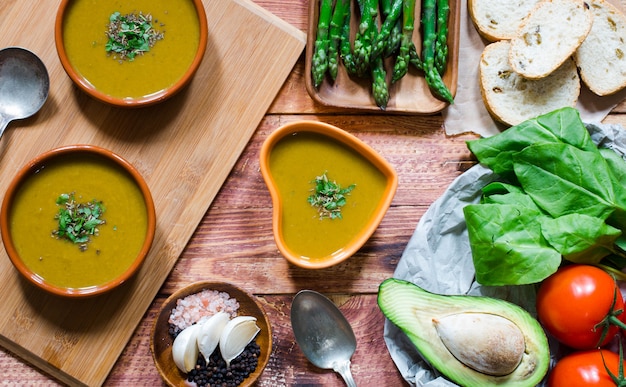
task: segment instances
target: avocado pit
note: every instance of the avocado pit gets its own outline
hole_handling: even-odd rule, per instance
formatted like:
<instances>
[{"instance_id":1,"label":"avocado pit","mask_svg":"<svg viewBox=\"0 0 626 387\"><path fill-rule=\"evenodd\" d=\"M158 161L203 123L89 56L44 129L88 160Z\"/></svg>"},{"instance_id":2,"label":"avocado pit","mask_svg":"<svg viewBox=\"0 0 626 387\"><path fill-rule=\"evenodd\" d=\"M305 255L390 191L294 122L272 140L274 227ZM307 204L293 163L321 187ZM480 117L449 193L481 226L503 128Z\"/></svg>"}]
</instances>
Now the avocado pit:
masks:
<instances>
[{"instance_id":1,"label":"avocado pit","mask_svg":"<svg viewBox=\"0 0 626 387\"><path fill-rule=\"evenodd\" d=\"M550 361L550 353L546 334L536 318L519 306L501 299L484 296L434 294L406 280L391 278L380 284L377 303L386 317L402 331L415 346L423 358L449 380L463 387L536 387L548 372Z\"/></svg>"},{"instance_id":2,"label":"avocado pit","mask_svg":"<svg viewBox=\"0 0 626 387\"><path fill-rule=\"evenodd\" d=\"M512 373L521 363L525 350L525 341L523 333L515 323L504 317L488 313L467 312L469 313L456 313L432 320L438 335L447 350L460 362L478 372L489 375L502 376Z\"/></svg>"}]
</instances>

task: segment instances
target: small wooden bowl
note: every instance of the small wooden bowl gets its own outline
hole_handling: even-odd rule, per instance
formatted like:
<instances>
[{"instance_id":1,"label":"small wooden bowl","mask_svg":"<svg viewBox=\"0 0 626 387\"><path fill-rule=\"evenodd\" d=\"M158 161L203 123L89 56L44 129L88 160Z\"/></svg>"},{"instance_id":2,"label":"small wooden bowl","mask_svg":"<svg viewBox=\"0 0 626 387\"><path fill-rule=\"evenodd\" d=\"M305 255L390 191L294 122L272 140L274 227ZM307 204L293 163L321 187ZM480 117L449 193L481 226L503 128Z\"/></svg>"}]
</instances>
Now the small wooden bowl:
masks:
<instances>
[{"instance_id":1,"label":"small wooden bowl","mask_svg":"<svg viewBox=\"0 0 626 387\"><path fill-rule=\"evenodd\" d=\"M156 367L162 378L169 387L182 387L189 386L186 382L186 375L180 371L173 361L172 352L173 339L169 333L169 325L168 320L172 310L176 307L177 300L206 289L229 293L230 298L235 298L240 306L237 314L256 317L260 331L255 340L261 349L256 370L239 386L246 387L253 385L265 369L272 351L272 335L270 322L260 303L251 295L240 288L228 283L204 281L191 284L177 291L167 298L161 308L152 328L150 347Z\"/></svg>"},{"instance_id":2,"label":"small wooden bowl","mask_svg":"<svg viewBox=\"0 0 626 387\"><path fill-rule=\"evenodd\" d=\"M341 129L326 123L314 121L298 121L284 125L268 136L262 147L260 154L260 169L272 198L273 208L273 215L272 222L275 241L279 250L286 260L297 266L308 269L322 269L341 263L357 252L368 240L378 227L390 206L395 194L398 183L397 174L392 166L377 152L355 136ZM284 201L288 199L280 192L270 167L273 150L280 141L288 137L293 138L300 134L312 134L326 137L329 141L345 149L345 154L350 154L352 158L361 157L384 177L384 190L373 208L366 224L352 239L336 251L323 257L317 257L311 259L312 255L304 252L296 252L285 238L284 231L289 225L283 226ZM320 155L316 153L305 156L296 164L300 165L311 164ZM336 159L323 159L332 166L338 164ZM322 237L318 242L324 244ZM312 178L303 176L304 180Z\"/></svg>"},{"instance_id":3,"label":"small wooden bowl","mask_svg":"<svg viewBox=\"0 0 626 387\"><path fill-rule=\"evenodd\" d=\"M156 90L142 97L135 98L111 96L99 90L74 67L68 57L64 41L64 21L69 9L78 0L62 0L57 12L54 29L56 49L63 68L75 85L84 92L99 101L118 107L141 107L153 105L169 98L176 94L188 84L190 83L194 75L197 71L205 54L208 37L208 26L206 18L206 14L202 0L190 0L193 4L198 16L199 28L199 43L191 64L183 74L175 83L160 90ZM147 71L140 67L138 71ZM132 0L128 3L132 4Z\"/></svg>"},{"instance_id":4,"label":"small wooden bowl","mask_svg":"<svg viewBox=\"0 0 626 387\"><path fill-rule=\"evenodd\" d=\"M39 155L24 166L17 174L7 188L0 210L0 231L5 249L12 263L21 275L32 284L49 293L61 296L75 298L89 297L108 292L129 280L140 268L149 252L152 245L156 230L156 217L154 203L148 185L138 171L125 159L109 150L93 145L69 145L50 150ZM12 239L11 220L11 212L21 187L30 179L35 177L52 162L80 155L96 157L104 162L119 167L127 173L140 190L146 207L147 223L147 231L138 254L131 264L127 267L116 277L106 282L82 287L64 287L48 282L24 263ZM92 184L97 187L111 183L104 181L97 181Z\"/></svg>"}]
</instances>

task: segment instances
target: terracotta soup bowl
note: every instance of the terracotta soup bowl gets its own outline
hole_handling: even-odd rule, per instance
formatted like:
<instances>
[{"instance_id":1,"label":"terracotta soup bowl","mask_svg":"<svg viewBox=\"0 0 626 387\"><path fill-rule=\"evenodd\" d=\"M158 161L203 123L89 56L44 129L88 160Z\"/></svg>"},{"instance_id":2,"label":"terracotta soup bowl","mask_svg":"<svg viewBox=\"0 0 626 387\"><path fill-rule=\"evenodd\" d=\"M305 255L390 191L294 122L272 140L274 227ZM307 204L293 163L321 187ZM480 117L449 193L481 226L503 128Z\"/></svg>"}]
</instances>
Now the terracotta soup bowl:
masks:
<instances>
[{"instance_id":1,"label":"terracotta soup bowl","mask_svg":"<svg viewBox=\"0 0 626 387\"><path fill-rule=\"evenodd\" d=\"M346 260L363 246L378 227L391 203L397 188L397 175L391 165L361 140L341 129L325 123L310 121L301 121L288 124L278 129L269 136L262 147L260 158L261 171L272 198L273 206L273 232L278 249L289 262L300 267L312 269L326 268Z\"/></svg>"},{"instance_id":2,"label":"terracotta soup bowl","mask_svg":"<svg viewBox=\"0 0 626 387\"><path fill-rule=\"evenodd\" d=\"M151 105L162 101L174 95L190 82L202 60L206 49L208 29L205 11L201 0L62 0L57 13L55 25L55 42L58 55L65 71L78 88L100 101L119 107L138 107Z\"/></svg>"},{"instance_id":3,"label":"terracotta soup bowl","mask_svg":"<svg viewBox=\"0 0 626 387\"><path fill-rule=\"evenodd\" d=\"M70 297L92 296L112 290L125 282L135 274L148 254L154 238L156 222L154 203L147 185L136 169L127 161L113 152L92 145L73 145L50 150L33 159L19 171L8 187L0 211L0 224L3 243L12 264L27 281L49 293Z\"/></svg>"}]
</instances>

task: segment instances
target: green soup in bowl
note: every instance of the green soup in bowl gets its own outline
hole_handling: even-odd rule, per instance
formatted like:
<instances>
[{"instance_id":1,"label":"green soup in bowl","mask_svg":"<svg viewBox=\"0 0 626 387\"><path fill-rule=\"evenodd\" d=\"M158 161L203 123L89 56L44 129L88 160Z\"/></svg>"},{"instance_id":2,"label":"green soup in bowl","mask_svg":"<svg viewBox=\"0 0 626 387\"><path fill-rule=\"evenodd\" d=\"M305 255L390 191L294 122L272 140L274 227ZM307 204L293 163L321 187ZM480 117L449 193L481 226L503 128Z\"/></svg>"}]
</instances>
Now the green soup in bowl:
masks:
<instances>
[{"instance_id":1,"label":"green soup in bowl","mask_svg":"<svg viewBox=\"0 0 626 387\"><path fill-rule=\"evenodd\" d=\"M314 121L301 121L283 126L269 136L261 151L261 171L273 199L273 229L277 246L286 259L297 266L314 269L328 267L343 261L355 253L369 238L382 220L395 194L397 186L397 176L392 166L371 148L354 136L334 126ZM327 189L335 193L326 195Z\"/></svg>"},{"instance_id":2,"label":"green soup in bowl","mask_svg":"<svg viewBox=\"0 0 626 387\"><path fill-rule=\"evenodd\" d=\"M110 290L126 281L137 271L151 247L155 230L155 210L149 189L137 171L125 159L100 147L78 145L59 148L44 153L23 168L9 186L0 211L3 243L13 264L27 280L46 291L63 296L90 296Z\"/></svg>"},{"instance_id":3,"label":"green soup in bowl","mask_svg":"<svg viewBox=\"0 0 626 387\"><path fill-rule=\"evenodd\" d=\"M202 0L62 0L57 15L55 29L55 41L58 54L65 71L78 87L96 99L116 106L133 107L150 105L167 99L188 84L201 63L206 47L208 28Z\"/></svg>"}]
</instances>

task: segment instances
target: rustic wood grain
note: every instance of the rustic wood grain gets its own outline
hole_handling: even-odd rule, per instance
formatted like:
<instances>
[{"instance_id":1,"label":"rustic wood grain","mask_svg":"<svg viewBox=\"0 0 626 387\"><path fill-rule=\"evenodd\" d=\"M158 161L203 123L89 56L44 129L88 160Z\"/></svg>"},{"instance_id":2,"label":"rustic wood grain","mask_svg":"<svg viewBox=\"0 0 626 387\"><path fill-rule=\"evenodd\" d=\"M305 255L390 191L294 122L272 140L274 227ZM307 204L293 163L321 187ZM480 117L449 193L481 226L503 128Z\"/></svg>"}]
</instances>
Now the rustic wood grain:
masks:
<instances>
[{"instance_id":1,"label":"rustic wood grain","mask_svg":"<svg viewBox=\"0 0 626 387\"><path fill-rule=\"evenodd\" d=\"M406 385L392 361L383 340L383 317L376 305L376 289L381 280L391 276L421 216L454 179L474 164L464 142L474 136L449 137L444 134L442 116L391 116L383 113L361 114L318 105L307 94L304 81L304 57L303 53L286 81L200 222L173 269L139 323L105 382L107 386L163 386L153 363L149 347L150 328L160 306L168 295L186 284L199 280L228 280L258 296L272 322L274 347L270 362L259 382L258 386L344 386L343 381L332 371L320 370L308 363L295 343L289 320L290 305L295 291L307 288L325 293L335 301L353 326L358 342L352 368L357 384L364 386L397 386ZM284 123L302 119L316 119L338 126L356 135L382 154L398 171L399 187L389 212L369 242L351 259L335 268L319 271L308 271L287 265L273 243L271 228L271 202L258 169L259 149L267 135ZM29 365L4 348L0 353L0 378L6 385L59 385L57 380ZM254 0L258 4L302 31L306 31L308 0ZM18 0L3 0L0 5L0 30L8 18L16 16L10 11L18 4ZM626 104L621 103L605 121L626 125ZM100 114L93 107L76 114ZM97 366L98 347L89 362ZM33 118L27 125L38 125L40 118ZM60 72L56 77L57 81L67 81Z\"/></svg>"},{"instance_id":2,"label":"rustic wood grain","mask_svg":"<svg viewBox=\"0 0 626 387\"><path fill-rule=\"evenodd\" d=\"M65 383L81 385L99 385L103 382L191 236L303 50L306 36L303 32L279 19L265 9L247 0L203 0L210 28L205 56L192 83L180 93L165 103L142 109L121 109L102 104L77 91L65 74L55 51L52 30L59 1L39 3L17 2L7 10L0 23L0 46L20 45L39 55L47 66L51 81L50 97L36 118L13 124L2 139L0 161L0 190L4 190L18 169L40 152L65 144L88 143L110 149L130 161L142 174L151 190L157 212L157 228L152 249L136 276L114 291L91 299L72 300L46 294L26 283L13 268L3 249L0 254L0 282L6 302L0 303L0 344Z\"/></svg>"}]
</instances>

